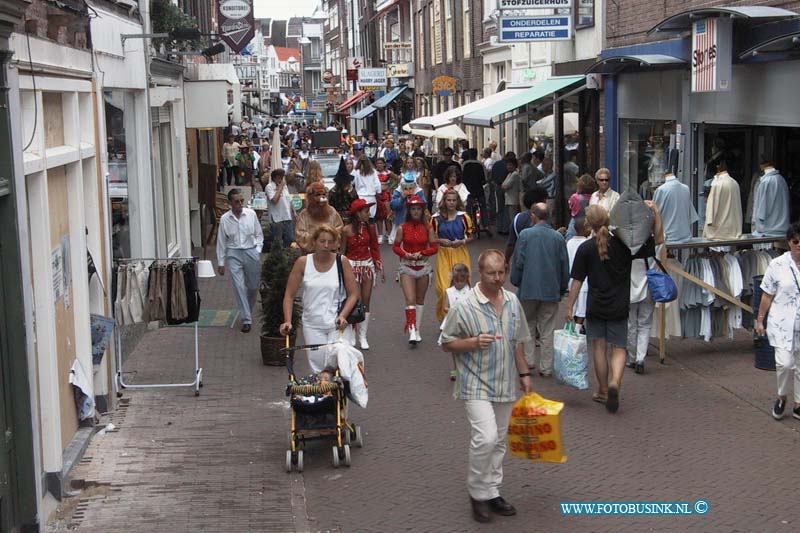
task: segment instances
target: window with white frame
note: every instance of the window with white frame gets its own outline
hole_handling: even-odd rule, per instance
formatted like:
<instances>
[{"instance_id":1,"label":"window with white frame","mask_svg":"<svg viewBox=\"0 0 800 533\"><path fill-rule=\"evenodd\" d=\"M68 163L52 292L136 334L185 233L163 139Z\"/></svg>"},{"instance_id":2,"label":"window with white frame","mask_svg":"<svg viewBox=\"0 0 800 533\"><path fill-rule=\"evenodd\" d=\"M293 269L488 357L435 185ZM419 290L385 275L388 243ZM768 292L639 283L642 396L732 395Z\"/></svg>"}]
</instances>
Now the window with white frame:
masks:
<instances>
[{"instance_id":1,"label":"window with white frame","mask_svg":"<svg viewBox=\"0 0 800 533\"><path fill-rule=\"evenodd\" d=\"M418 64L420 69L424 69L426 61L425 35L424 12L422 9L418 14L417 35L417 40L416 44L418 52Z\"/></svg>"},{"instance_id":2,"label":"window with white frame","mask_svg":"<svg viewBox=\"0 0 800 533\"><path fill-rule=\"evenodd\" d=\"M488 20L495 11L496 9L496 2L492 0L484 0L483 5L483 17L484 21Z\"/></svg>"},{"instance_id":3,"label":"window with white frame","mask_svg":"<svg viewBox=\"0 0 800 533\"><path fill-rule=\"evenodd\" d=\"M463 14L462 20L463 32L463 58L471 58L471 40L472 34L471 27L470 6L471 0L462 0Z\"/></svg>"},{"instance_id":4,"label":"window with white frame","mask_svg":"<svg viewBox=\"0 0 800 533\"><path fill-rule=\"evenodd\" d=\"M453 13L453 0L444 0L445 22L446 27L445 30L445 60L448 64L453 61L453 50L455 38L454 32Z\"/></svg>"},{"instance_id":5,"label":"window with white frame","mask_svg":"<svg viewBox=\"0 0 800 533\"><path fill-rule=\"evenodd\" d=\"M428 18L429 24L429 33L431 57L430 65L435 65L441 62L442 58L441 47L441 42L440 13L438 8L440 0L435 0L428 8L429 14Z\"/></svg>"},{"instance_id":6,"label":"window with white frame","mask_svg":"<svg viewBox=\"0 0 800 533\"><path fill-rule=\"evenodd\" d=\"M326 42L325 45L324 58L324 64L326 69L329 70L331 69L331 48L330 43Z\"/></svg>"},{"instance_id":7,"label":"window with white frame","mask_svg":"<svg viewBox=\"0 0 800 533\"><path fill-rule=\"evenodd\" d=\"M339 28L339 21L338 4L330 7L328 22L329 20L329 30L333 30Z\"/></svg>"}]
</instances>

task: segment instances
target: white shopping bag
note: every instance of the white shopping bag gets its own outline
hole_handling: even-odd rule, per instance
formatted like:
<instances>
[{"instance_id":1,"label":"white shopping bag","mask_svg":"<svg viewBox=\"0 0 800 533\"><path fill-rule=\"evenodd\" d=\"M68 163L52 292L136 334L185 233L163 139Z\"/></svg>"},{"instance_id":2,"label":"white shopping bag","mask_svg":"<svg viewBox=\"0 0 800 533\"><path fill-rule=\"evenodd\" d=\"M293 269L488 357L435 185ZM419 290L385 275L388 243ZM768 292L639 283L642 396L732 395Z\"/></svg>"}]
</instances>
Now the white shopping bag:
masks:
<instances>
[{"instance_id":1,"label":"white shopping bag","mask_svg":"<svg viewBox=\"0 0 800 533\"><path fill-rule=\"evenodd\" d=\"M554 375L558 381L581 390L588 389L588 356L586 336L576 332L574 323L570 322L563 329L554 331Z\"/></svg>"},{"instance_id":2,"label":"white shopping bag","mask_svg":"<svg viewBox=\"0 0 800 533\"><path fill-rule=\"evenodd\" d=\"M340 376L345 380L349 381L350 397L355 404L363 408L367 407L368 397L368 385L365 375L363 354L357 349L348 343L340 341L335 343L329 347L329 354L335 354L335 362L332 359L326 362L332 366L338 366Z\"/></svg>"}]
</instances>

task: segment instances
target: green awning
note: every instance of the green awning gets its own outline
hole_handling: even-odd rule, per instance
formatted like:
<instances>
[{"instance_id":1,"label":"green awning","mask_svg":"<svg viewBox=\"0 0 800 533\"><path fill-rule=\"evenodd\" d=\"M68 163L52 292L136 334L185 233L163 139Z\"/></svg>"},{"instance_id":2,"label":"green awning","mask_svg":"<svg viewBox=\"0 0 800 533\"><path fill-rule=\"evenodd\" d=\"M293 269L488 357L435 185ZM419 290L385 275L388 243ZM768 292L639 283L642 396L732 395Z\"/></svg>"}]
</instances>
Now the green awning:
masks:
<instances>
[{"instance_id":1,"label":"green awning","mask_svg":"<svg viewBox=\"0 0 800 533\"><path fill-rule=\"evenodd\" d=\"M368 105L363 108L355 113L351 114L350 118L359 120L367 117L374 113L378 109L372 104Z\"/></svg>"},{"instance_id":2,"label":"green awning","mask_svg":"<svg viewBox=\"0 0 800 533\"><path fill-rule=\"evenodd\" d=\"M513 95L489 106L480 109L463 117L463 124L484 127L491 127L502 121L494 121L495 118L531 103L573 86L578 87L581 83L585 83L585 75L575 76L553 77L533 87L516 91Z\"/></svg>"},{"instance_id":3,"label":"green awning","mask_svg":"<svg viewBox=\"0 0 800 533\"><path fill-rule=\"evenodd\" d=\"M391 91L375 101L371 105L377 109L384 109L402 94L409 86L404 84L395 88Z\"/></svg>"}]
</instances>

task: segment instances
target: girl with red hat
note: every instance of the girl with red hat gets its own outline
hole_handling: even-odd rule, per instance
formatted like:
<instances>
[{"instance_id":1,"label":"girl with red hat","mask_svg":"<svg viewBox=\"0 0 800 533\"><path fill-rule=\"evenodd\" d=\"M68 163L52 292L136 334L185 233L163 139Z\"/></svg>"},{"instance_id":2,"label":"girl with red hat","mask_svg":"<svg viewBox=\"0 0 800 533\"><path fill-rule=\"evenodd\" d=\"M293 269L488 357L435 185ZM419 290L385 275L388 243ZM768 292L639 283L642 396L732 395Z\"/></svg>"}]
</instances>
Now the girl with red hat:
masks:
<instances>
[{"instance_id":1,"label":"girl with red hat","mask_svg":"<svg viewBox=\"0 0 800 533\"><path fill-rule=\"evenodd\" d=\"M370 303L373 287L377 280L377 272L381 273L381 279L385 284L385 278L375 226L369 223L370 209L374 204L367 202L363 197L353 201L347 212L350 221L342 230L342 241L340 251L349 259L355 279L359 287L361 300L365 308L365 320L358 325L358 342L361 349L368 350L367 332L370 319Z\"/></svg>"},{"instance_id":2,"label":"girl with red hat","mask_svg":"<svg viewBox=\"0 0 800 533\"><path fill-rule=\"evenodd\" d=\"M422 320L425 295L429 285L432 268L428 258L438 252L438 246L436 237L425 211L425 201L417 195L412 195L406 200L407 212L404 222L398 228L392 251L400 257L399 276L406 303L406 320L405 331L409 333L409 343L414 346L422 340L419 331Z\"/></svg>"}]
</instances>

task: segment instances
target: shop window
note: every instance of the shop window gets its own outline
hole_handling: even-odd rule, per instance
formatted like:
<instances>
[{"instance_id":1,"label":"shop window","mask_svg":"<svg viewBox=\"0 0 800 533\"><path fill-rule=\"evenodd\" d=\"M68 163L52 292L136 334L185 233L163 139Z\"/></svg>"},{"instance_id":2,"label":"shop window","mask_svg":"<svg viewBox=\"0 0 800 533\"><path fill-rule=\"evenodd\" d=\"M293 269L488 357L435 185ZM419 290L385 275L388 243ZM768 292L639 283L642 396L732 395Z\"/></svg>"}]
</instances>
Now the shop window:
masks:
<instances>
[{"instance_id":1,"label":"shop window","mask_svg":"<svg viewBox=\"0 0 800 533\"><path fill-rule=\"evenodd\" d=\"M114 259L131 257L130 228L130 216L128 188L129 162L134 161L134 126L133 95L120 91L104 91L104 97L109 178L108 182L111 205L112 231L112 252Z\"/></svg>"},{"instance_id":2,"label":"shop window","mask_svg":"<svg viewBox=\"0 0 800 533\"><path fill-rule=\"evenodd\" d=\"M653 190L664 181L664 175L669 169L675 170L678 160L678 154L675 145L676 121L649 120L622 120L620 133L621 137L620 148L620 173L617 190L622 191L632 187L641 195L646 198L651 198Z\"/></svg>"},{"instance_id":3,"label":"shop window","mask_svg":"<svg viewBox=\"0 0 800 533\"><path fill-rule=\"evenodd\" d=\"M575 28L578 29L586 28L594 26L595 21L594 20L595 0L578 0L578 5L575 11Z\"/></svg>"}]
</instances>

